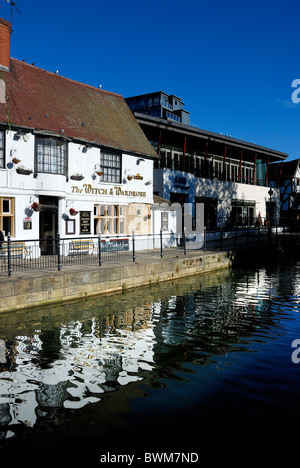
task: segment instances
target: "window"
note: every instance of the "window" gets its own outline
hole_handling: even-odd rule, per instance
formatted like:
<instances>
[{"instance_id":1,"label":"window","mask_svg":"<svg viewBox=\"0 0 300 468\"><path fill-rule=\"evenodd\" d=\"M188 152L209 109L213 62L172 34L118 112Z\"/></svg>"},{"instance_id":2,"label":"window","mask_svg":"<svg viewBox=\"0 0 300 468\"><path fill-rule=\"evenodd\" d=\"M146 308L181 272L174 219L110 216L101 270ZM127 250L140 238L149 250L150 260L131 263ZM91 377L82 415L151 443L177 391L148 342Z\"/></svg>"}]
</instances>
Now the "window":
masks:
<instances>
[{"instance_id":1,"label":"window","mask_svg":"<svg viewBox=\"0 0 300 468\"><path fill-rule=\"evenodd\" d=\"M223 174L223 164L222 160L220 160L214 159L213 161L214 173L214 177L217 178L221 178Z\"/></svg>"},{"instance_id":2,"label":"window","mask_svg":"<svg viewBox=\"0 0 300 468\"><path fill-rule=\"evenodd\" d=\"M232 207L231 218L234 224L234 225L239 226L253 225L254 221L255 206L255 202L246 201L242 202L243 201L236 202L232 201Z\"/></svg>"},{"instance_id":3,"label":"window","mask_svg":"<svg viewBox=\"0 0 300 468\"><path fill-rule=\"evenodd\" d=\"M180 118L176 115L167 111L166 113L167 117L168 118L169 118L176 121L180 122Z\"/></svg>"},{"instance_id":4,"label":"window","mask_svg":"<svg viewBox=\"0 0 300 468\"><path fill-rule=\"evenodd\" d=\"M94 234L96 235L100 233L105 235L114 234L121 234L125 233L125 207L118 205L94 205Z\"/></svg>"},{"instance_id":5,"label":"window","mask_svg":"<svg viewBox=\"0 0 300 468\"><path fill-rule=\"evenodd\" d=\"M1 130L0 133L0 167L3 168L4 168L5 162L5 135L4 131Z\"/></svg>"},{"instance_id":6,"label":"window","mask_svg":"<svg viewBox=\"0 0 300 468\"><path fill-rule=\"evenodd\" d=\"M64 141L52 138L37 138L36 149L36 172L58 174L67 175L67 151L66 144Z\"/></svg>"},{"instance_id":7,"label":"window","mask_svg":"<svg viewBox=\"0 0 300 468\"><path fill-rule=\"evenodd\" d=\"M118 154L101 152L100 161L100 165L103 171L102 181L106 182L119 183L121 182L121 155Z\"/></svg>"},{"instance_id":8,"label":"window","mask_svg":"<svg viewBox=\"0 0 300 468\"><path fill-rule=\"evenodd\" d=\"M14 235L14 198L9 198L4 197L0 198L0 228L3 232L6 236L9 232L13 237Z\"/></svg>"},{"instance_id":9,"label":"window","mask_svg":"<svg viewBox=\"0 0 300 468\"><path fill-rule=\"evenodd\" d=\"M251 183L253 182L254 170L254 166L253 168L250 164L246 164L245 171L245 182L247 183Z\"/></svg>"},{"instance_id":10,"label":"window","mask_svg":"<svg viewBox=\"0 0 300 468\"><path fill-rule=\"evenodd\" d=\"M240 166L235 165L231 165L231 180L234 181L238 181L239 167Z\"/></svg>"}]
</instances>

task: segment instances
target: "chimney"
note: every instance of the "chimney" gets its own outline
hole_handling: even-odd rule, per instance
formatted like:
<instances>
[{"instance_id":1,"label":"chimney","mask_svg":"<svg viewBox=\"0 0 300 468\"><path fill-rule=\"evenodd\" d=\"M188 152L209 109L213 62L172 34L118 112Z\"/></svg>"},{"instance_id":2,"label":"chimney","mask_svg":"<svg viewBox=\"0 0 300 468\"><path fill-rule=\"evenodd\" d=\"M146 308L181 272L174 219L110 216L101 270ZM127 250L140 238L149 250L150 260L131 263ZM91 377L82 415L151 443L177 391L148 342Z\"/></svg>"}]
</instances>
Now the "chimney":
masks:
<instances>
[{"instance_id":1,"label":"chimney","mask_svg":"<svg viewBox=\"0 0 300 468\"><path fill-rule=\"evenodd\" d=\"M10 43L11 25L9 22L1 18L0 19L0 70L8 71L9 70L10 58Z\"/></svg>"}]
</instances>

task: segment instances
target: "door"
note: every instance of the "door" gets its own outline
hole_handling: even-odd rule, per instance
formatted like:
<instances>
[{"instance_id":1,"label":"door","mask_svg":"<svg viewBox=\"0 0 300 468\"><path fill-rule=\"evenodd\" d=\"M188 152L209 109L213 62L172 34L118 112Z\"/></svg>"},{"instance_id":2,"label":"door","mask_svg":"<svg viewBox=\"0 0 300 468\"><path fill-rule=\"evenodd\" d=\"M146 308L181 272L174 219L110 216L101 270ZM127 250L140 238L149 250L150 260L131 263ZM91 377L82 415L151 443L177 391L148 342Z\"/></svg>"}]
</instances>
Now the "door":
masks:
<instances>
[{"instance_id":1,"label":"door","mask_svg":"<svg viewBox=\"0 0 300 468\"><path fill-rule=\"evenodd\" d=\"M39 197L39 202L42 206L40 213L40 243L41 251L42 255L51 255L56 254L56 239L58 227L58 197L44 197Z\"/></svg>"}]
</instances>

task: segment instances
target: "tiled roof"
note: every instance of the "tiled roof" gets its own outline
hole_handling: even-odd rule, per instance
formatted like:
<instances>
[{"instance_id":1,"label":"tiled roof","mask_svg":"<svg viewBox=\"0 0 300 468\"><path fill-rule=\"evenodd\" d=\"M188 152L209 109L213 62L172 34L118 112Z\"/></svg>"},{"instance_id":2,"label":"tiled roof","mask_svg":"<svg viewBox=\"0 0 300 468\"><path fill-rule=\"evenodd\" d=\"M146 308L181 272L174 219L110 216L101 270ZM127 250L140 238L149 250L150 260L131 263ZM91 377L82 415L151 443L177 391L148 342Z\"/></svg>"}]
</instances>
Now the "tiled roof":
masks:
<instances>
[{"instance_id":1,"label":"tiled roof","mask_svg":"<svg viewBox=\"0 0 300 468\"><path fill-rule=\"evenodd\" d=\"M6 86L6 105L0 102L0 122L5 123L9 121L12 126L18 126L36 130L40 130L62 134L71 139L92 143L98 145L155 157L156 153L147 139L121 95L95 88L46 71L15 59L10 59L10 72L0 72L0 79L4 79Z\"/></svg>"}]
</instances>

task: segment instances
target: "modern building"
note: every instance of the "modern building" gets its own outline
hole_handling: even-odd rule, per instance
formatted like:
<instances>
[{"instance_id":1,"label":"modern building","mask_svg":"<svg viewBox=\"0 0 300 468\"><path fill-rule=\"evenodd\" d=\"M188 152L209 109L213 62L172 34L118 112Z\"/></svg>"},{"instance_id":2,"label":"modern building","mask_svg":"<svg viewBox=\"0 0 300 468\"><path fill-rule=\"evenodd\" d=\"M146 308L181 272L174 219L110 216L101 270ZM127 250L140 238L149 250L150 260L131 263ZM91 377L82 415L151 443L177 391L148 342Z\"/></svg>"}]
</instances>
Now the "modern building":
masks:
<instances>
[{"instance_id":1,"label":"modern building","mask_svg":"<svg viewBox=\"0 0 300 468\"><path fill-rule=\"evenodd\" d=\"M10 233L13 239L52 239L59 232L62 237L86 237L97 234L112 235L140 234L151 233L151 206L153 202L153 162L157 157L155 150L146 138L122 96L63 77L10 57L11 25L6 20L0 19L0 228L6 235Z\"/></svg>"},{"instance_id":2,"label":"modern building","mask_svg":"<svg viewBox=\"0 0 300 468\"><path fill-rule=\"evenodd\" d=\"M177 97L161 92L125 98L137 121L159 156L155 162L154 171L154 194L172 202L189 203L194 208L196 203L203 203L205 208L205 225L209 228L213 228L218 224L222 226L253 224L257 216L266 217L272 212L272 217L277 216L278 191L274 191L271 199L269 195L269 169L272 162L284 161L288 156L287 154L228 136L207 131L190 124L187 111L184 111L182 101Z\"/></svg>"},{"instance_id":3,"label":"modern building","mask_svg":"<svg viewBox=\"0 0 300 468\"><path fill-rule=\"evenodd\" d=\"M128 98L125 99L130 109L134 112L141 113L164 119L183 123L189 125L190 121L188 112L183 108L184 104L181 99L174 95L169 95L162 91Z\"/></svg>"},{"instance_id":4,"label":"modern building","mask_svg":"<svg viewBox=\"0 0 300 468\"><path fill-rule=\"evenodd\" d=\"M300 209L300 159L294 159L294 160L271 164L269 172L269 179L272 187L276 189L280 190L280 216L282 223L288 222L292 220L299 219Z\"/></svg>"}]
</instances>

